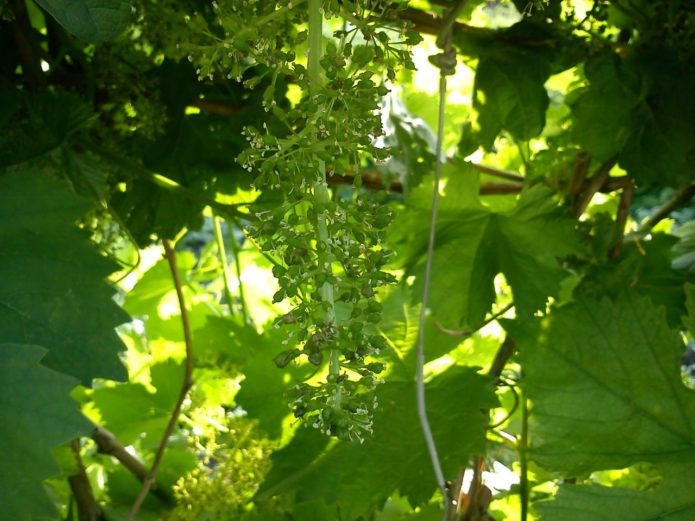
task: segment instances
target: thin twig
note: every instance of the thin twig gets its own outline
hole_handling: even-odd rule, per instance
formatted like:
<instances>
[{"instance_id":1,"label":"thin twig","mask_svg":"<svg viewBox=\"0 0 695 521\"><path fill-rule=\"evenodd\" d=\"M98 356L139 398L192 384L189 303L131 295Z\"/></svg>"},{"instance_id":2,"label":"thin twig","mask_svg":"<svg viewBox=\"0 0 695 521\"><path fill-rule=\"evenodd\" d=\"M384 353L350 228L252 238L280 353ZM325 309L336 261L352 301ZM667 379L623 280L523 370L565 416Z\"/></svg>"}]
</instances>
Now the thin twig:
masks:
<instances>
[{"instance_id":1,"label":"thin twig","mask_svg":"<svg viewBox=\"0 0 695 521\"><path fill-rule=\"evenodd\" d=\"M158 469L160 465L170 437L177 423L184 400L193 383L192 379L193 365L193 354L191 330L181 282L178 271L174 249L168 240L163 240L165 255L169 265L178 299L185 343L186 355L184 376L180 393L156 453L152 466L134 503L126 521L133 521L139 510L149 490L155 481Z\"/></svg>"},{"instance_id":2,"label":"thin twig","mask_svg":"<svg viewBox=\"0 0 695 521\"><path fill-rule=\"evenodd\" d=\"M694 182L679 190L663 205L653 214L646 221L639 229L639 233L647 233L659 223L670 215L676 209L689 202L692 197L695 196L695 182Z\"/></svg>"},{"instance_id":3,"label":"thin twig","mask_svg":"<svg viewBox=\"0 0 695 521\"><path fill-rule=\"evenodd\" d=\"M476 328L468 330L453 330L445 327L436 320L433 321L435 326L441 332L449 336L467 338L502 316L514 306L513 301L489 317Z\"/></svg>"}]
</instances>

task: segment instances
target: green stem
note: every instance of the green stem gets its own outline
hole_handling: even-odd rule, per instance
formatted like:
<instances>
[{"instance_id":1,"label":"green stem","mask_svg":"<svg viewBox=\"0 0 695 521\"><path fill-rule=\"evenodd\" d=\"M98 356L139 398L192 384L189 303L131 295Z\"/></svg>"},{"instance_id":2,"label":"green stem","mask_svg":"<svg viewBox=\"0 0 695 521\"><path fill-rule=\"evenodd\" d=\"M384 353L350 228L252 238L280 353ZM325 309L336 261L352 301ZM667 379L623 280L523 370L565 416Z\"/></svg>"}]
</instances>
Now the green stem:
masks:
<instances>
[{"instance_id":1,"label":"green stem","mask_svg":"<svg viewBox=\"0 0 695 521\"><path fill-rule=\"evenodd\" d=\"M236 274L239 290L239 296L241 308L241 312L244 323L249 323L249 315L247 309L244 292L244 288L241 276L241 271L240 250L235 236L233 227L230 224L229 229L229 237L230 247L234 256Z\"/></svg>"},{"instance_id":2,"label":"green stem","mask_svg":"<svg viewBox=\"0 0 695 521\"><path fill-rule=\"evenodd\" d=\"M230 284L228 269L228 264L222 231L220 222L221 218L216 215L213 215L213 226L216 244L220 260L222 264L222 273L224 284L224 288L225 298L229 309L230 315L234 315L233 304L233 299Z\"/></svg>"},{"instance_id":3,"label":"green stem","mask_svg":"<svg viewBox=\"0 0 695 521\"><path fill-rule=\"evenodd\" d=\"M325 246L318 255L319 266L328 274L332 274L332 267L330 255L330 236L327 225L326 207L331 200L326 181L325 166L324 161L318 160L318 165L314 187L314 203L318 213L317 228L317 240ZM321 0L308 0L309 16L309 45L308 68L310 96L313 96L319 92L322 82L320 61L322 50L322 28L323 18ZM328 324L335 324L334 288L330 282L325 282L320 290L322 301L327 304L325 319ZM338 377L340 373L339 354L338 350L331 350L329 356L329 375ZM334 403L336 407L340 405L340 392L334 396Z\"/></svg>"},{"instance_id":4,"label":"green stem","mask_svg":"<svg viewBox=\"0 0 695 521\"><path fill-rule=\"evenodd\" d=\"M521 403L522 422L521 429L521 436L518 444L518 448L520 463L520 484L519 488L521 508L520 521L527 521L528 516L529 498L528 463L528 410L526 397L522 390L520 399Z\"/></svg>"}]
</instances>

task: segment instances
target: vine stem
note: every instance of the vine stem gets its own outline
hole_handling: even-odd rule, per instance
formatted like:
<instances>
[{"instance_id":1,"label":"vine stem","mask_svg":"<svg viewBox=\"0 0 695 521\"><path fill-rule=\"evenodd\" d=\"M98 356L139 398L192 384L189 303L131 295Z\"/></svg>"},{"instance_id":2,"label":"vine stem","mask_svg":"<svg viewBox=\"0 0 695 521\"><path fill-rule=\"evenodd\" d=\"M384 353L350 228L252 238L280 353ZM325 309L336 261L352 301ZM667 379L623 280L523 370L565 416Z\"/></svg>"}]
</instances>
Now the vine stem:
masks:
<instances>
[{"instance_id":1,"label":"vine stem","mask_svg":"<svg viewBox=\"0 0 695 521\"><path fill-rule=\"evenodd\" d=\"M520 465L520 482L519 486L520 502L520 521L527 521L528 517L529 497L528 462L528 406L525 393L522 391L520 399L521 403L522 422L521 435L518 446Z\"/></svg>"},{"instance_id":2,"label":"vine stem","mask_svg":"<svg viewBox=\"0 0 695 521\"><path fill-rule=\"evenodd\" d=\"M445 101L447 86L446 75L441 70L439 85L439 101L438 124L433 194L428 243L424 281L422 303L419 316L417 354L416 394L418 415L438 486L442 492L444 504L444 521L449 517L450 501L444 476L436 445L429 422L427 414L424 379L424 370L425 358L424 354L425 326L430 290L437 217L440 196L439 188L442 166L442 146L444 129Z\"/></svg>"},{"instance_id":3,"label":"vine stem","mask_svg":"<svg viewBox=\"0 0 695 521\"><path fill-rule=\"evenodd\" d=\"M230 247L234 256L235 268L238 285L240 304L240 311L245 324L252 323L247 309L242 278L242 273L239 244L235 235L232 223L228 223L229 241Z\"/></svg>"},{"instance_id":4,"label":"vine stem","mask_svg":"<svg viewBox=\"0 0 695 521\"><path fill-rule=\"evenodd\" d=\"M179 304L185 343L186 358L184 369L184 377L180 393L157 450L151 469L145 478L141 489L125 521L133 521L154 482L170 437L176 425L185 399L193 383L192 377L193 367L193 355L191 329L179 274L174 250L170 242L164 238L163 243L166 258L170 268Z\"/></svg>"},{"instance_id":5,"label":"vine stem","mask_svg":"<svg viewBox=\"0 0 695 521\"><path fill-rule=\"evenodd\" d=\"M316 95L322 84L320 61L322 52L323 15L322 11L321 0L308 0L309 18L308 22L309 40L308 71L310 96ZM324 160L318 160L317 179L314 185L314 202L317 207L317 240L325 245L324 251L318 254L318 262L320 267L328 273L332 273L329 249L329 235L327 224L325 205L331 202L327 184ZM322 301L328 304L325 317L328 324L335 324L335 313L334 290L332 283L326 281L320 289ZM340 373L339 354L338 350L332 349L329 355L329 375L338 377ZM339 392L333 397L335 407L339 406L341 397Z\"/></svg>"},{"instance_id":6,"label":"vine stem","mask_svg":"<svg viewBox=\"0 0 695 521\"><path fill-rule=\"evenodd\" d=\"M220 222L221 220L217 215L213 215L213 226L215 239L218 252L222 266L222 273L225 297L230 314L230 315L234 315L233 304L233 300L228 269L228 264L223 236Z\"/></svg>"}]
</instances>

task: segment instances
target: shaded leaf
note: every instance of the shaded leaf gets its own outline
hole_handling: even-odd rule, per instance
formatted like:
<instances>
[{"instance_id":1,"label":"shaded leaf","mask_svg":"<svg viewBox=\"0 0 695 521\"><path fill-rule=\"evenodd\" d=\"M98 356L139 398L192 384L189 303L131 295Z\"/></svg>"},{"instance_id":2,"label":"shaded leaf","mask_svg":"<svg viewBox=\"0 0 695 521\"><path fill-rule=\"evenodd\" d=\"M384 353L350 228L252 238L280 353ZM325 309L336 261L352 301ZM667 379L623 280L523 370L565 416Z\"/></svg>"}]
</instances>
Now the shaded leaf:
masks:
<instances>
[{"instance_id":1,"label":"shaded leaf","mask_svg":"<svg viewBox=\"0 0 695 521\"><path fill-rule=\"evenodd\" d=\"M68 32L87 42L98 43L114 39L124 30L131 17L131 4L121 0L36 0L38 4L51 14Z\"/></svg>"},{"instance_id":2,"label":"shaded leaf","mask_svg":"<svg viewBox=\"0 0 695 521\"><path fill-rule=\"evenodd\" d=\"M68 395L78 382L72 378L41 366L39 362L46 352L44 348L33 345L2 343L0 347L0 445L2 449L2 463L0 467L0 500L2 504L4 518L20 521L29 521L39 518L54 518L56 514L54 505L47 495L42 485L44 479L59 473L59 468L51 453L52 449L72 439L90 432L93 427L80 413L77 405Z\"/></svg>"},{"instance_id":3,"label":"shaded leaf","mask_svg":"<svg viewBox=\"0 0 695 521\"><path fill-rule=\"evenodd\" d=\"M0 99L6 112L0 119L0 167L18 164L51 152L63 144L69 136L84 126L92 116L92 111L88 104L76 94L62 91L45 93L22 92L5 87L0 87Z\"/></svg>"},{"instance_id":4,"label":"shaded leaf","mask_svg":"<svg viewBox=\"0 0 695 521\"><path fill-rule=\"evenodd\" d=\"M42 362L48 367L76 377L85 385L89 386L93 378L125 379L125 370L117 355L123 345L113 328L129 319L113 300L113 291L103 280L116 266L95 251L84 233L74 226L74 222L90 208L87 202L69 192L64 185L27 170L0 177L0 234L3 238L3 253L0 257L0 270L4 275L0 281L0 336L3 341L43 345L50 350Z\"/></svg>"}]
</instances>

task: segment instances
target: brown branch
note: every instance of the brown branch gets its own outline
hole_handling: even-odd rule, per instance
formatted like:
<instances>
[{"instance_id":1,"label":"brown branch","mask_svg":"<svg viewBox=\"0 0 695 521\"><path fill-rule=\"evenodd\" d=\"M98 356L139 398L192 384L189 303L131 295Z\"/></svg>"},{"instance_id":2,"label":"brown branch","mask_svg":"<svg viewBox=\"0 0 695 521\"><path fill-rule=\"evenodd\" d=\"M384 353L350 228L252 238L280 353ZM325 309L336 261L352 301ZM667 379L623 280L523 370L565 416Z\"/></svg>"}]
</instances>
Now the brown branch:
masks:
<instances>
[{"instance_id":1,"label":"brown branch","mask_svg":"<svg viewBox=\"0 0 695 521\"><path fill-rule=\"evenodd\" d=\"M439 36L444 20L442 17L423 11L413 8L406 8L399 11L398 17L402 20L411 22L414 30L423 34L427 34ZM494 30L486 28L472 26L461 22L454 22L452 29L452 33L465 32L470 34L485 35L489 35L494 34Z\"/></svg>"},{"instance_id":2,"label":"brown branch","mask_svg":"<svg viewBox=\"0 0 695 521\"><path fill-rule=\"evenodd\" d=\"M506 365L516 351L516 343L508 336L507 336L496 353L492 363L488 372L489 375L495 377L495 379L499 379Z\"/></svg>"},{"instance_id":3,"label":"brown branch","mask_svg":"<svg viewBox=\"0 0 695 521\"><path fill-rule=\"evenodd\" d=\"M519 174L515 172L510 171L501 169L467 161L467 163L473 167L476 170L482 173L519 183L524 183L524 177Z\"/></svg>"},{"instance_id":4,"label":"brown branch","mask_svg":"<svg viewBox=\"0 0 695 521\"><path fill-rule=\"evenodd\" d=\"M479 195L483 196L490 195L498 195L517 194L522 191L523 185L519 183L481 183L479 187ZM361 171L362 187L371 190L386 190L380 175L378 171ZM354 184L354 175L336 174L328 174L327 180L328 184L334 186L346 185L349 186ZM389 184L388 191L395 194L402 194L404 190L402 183L398 180L394 180Z\"/></svg>"},{"instance_id":5,"label":"brown branch","mask_svg":"<svg viewBox=\"0 0 695 521\"><path fill-rule=\"evenodd\" d=\"M119 442L113 433L101 426L96 425L91 437L95 442L99 453L108 455L113 457L135 476L139 481L143 481L147 472L144 463L139 459L126 450L124 446Z\"/></svg>"},{"instance_id":6,"label":"brown branch","mask_svg":"<svg viewBox=\"0 0 695 521\"><path fill-rule=\"evenodd\" d=\"M86 473L85 468L80 453L80 449L79 440L76 439L71 442L71 447L75 460L77 469L76 473L68 477L68 482L77 507L78 517L79 521L104 521L105 517L101 508L95 499L90 482Z\"/></svg>"},{"instance_id":7,"label":"brown branch","mask_svg":"<svg viewBox=\"0 0 695 521\"><path fill-rule=\"evenodd\" d=\"M595 173L588 181L584 183L585 186L573 205L572 214L577 218L582 215L595 195L607 181L610 171L617 162L617 156L614 156L602 164Z\"/></svg>"},{"instance_id":8,"label":"brown branch","mask_svg":"<svg viewBox=\"0 0 695 521\"><path fill-rule=\"evenodd\" d=\"M95 426L91 436L92 440L96 443L98 453L107 455L113 457L141 482L143 482L147 474L147 469L144 463L137 457L129 452L117 438L114 434L102 426ZM167 490L154 485L151 491L162 501L167 504L173 504L173 498Z\"/></svg>"},{"instance_id":9,"label":"brown branch","mask_svg":"<svg viewBox=\"0 0 695 521\"><path fill-rule=\"evenodd\" d=\"M191 331L189 319L178 270L175 253L170 242L164 238L163 243L166 256L172 276L179 304L185 344L186 355L184 376L180 393L156 453L151 469L143 481L143 485L127 517L127 521L133 521L150 489L155 481L157 472L160 465L170 437L177 423L185 398L193 384L192 376L193 368L193 352Z\"/></svg>"},{"instance_id":10,"label":"brown branch","mask_svg":"<svg viewBox=\"0 0 695 521\"><path fill-rule=\"evenodd\" d=\"M618 239L614 246L611 249L609 253L609 258L616 258L620 253L625 235L625 227L629 215L629 211L632 201L634 193L634 184L630 181L625 187L622 192L616 215L616 223L617 233L619 234Z\"/></svg>"},{"instance_id":11,"label":"brown branch","mask_svg":"<svg viewBox=\"0 0 695 521\"><path fill-rule=\"evenodd\" d=\"M190 105L204 111L216 114L224 117L228 117L237 112L242 108L237 105L218 101L202 99L198 99L191 102Z\"/></svg>"},{"instance_id":12,"label":"brown branch","mask_svg":"<svg viewBox=\"0 0 695 521\"><path fill-rule=\"evenodd\" d=\"M488 195L500 195L517 194L521 192L524 186L520 184L504 183L482 183L479 187L479 195L483 196Z\"/></svg>"},{"instance_id":13,"label":"brown branch","mask_svg":"<svg viewBox=\"0 0 695 521\"><path fill-rule=\"evenodd\" d=\"M687 186L682 188L678 191L652 215L648 219L639 229L639 233L647 233L659 223L670 215L676 209L689 202L692 197L695 196L695 182Z\"/></svg>"},{"instance_id":14,"label":"brown branch","mask_svg":"<svg viewBox=\"0 0 695 521\"><path fill-rule=\"evenodd\" d=\"M492 494L489 488L483 482L482 476L485 466L484 457L477 455L474 457L473 470L473 476L469 488L468 493L463 495L464 501L459 502L463 509L461 517L461 521L487 521L492 519L487 512L490 503L492 499Z\"/></svg>"},{"instance_id":15,"label":"brown branch","mask_svg":"<svg viewBox=\"0 0 695 521\"><path fill-rule=\"evenodd\" d=\"M435 327L441 332L449 336L456 337L467 338L489 324L502 316L514 306L514 302L511 302L485 320L476 328L468 330L453 330L445 327L436 320L434 322Z\"/></svg>"},{"instance_id":16,"label":"brown branch","mask_svg":"<svg viewBox=\"0 0 695 521\"><path fill-rule=\"evenodd\" d=\"M590 162L590 155L586 152L583 151L578 153L574 168L569 191L570 198L573 207L577 204L577 200L585 184Z\"/></svg>"}]
</instances>

